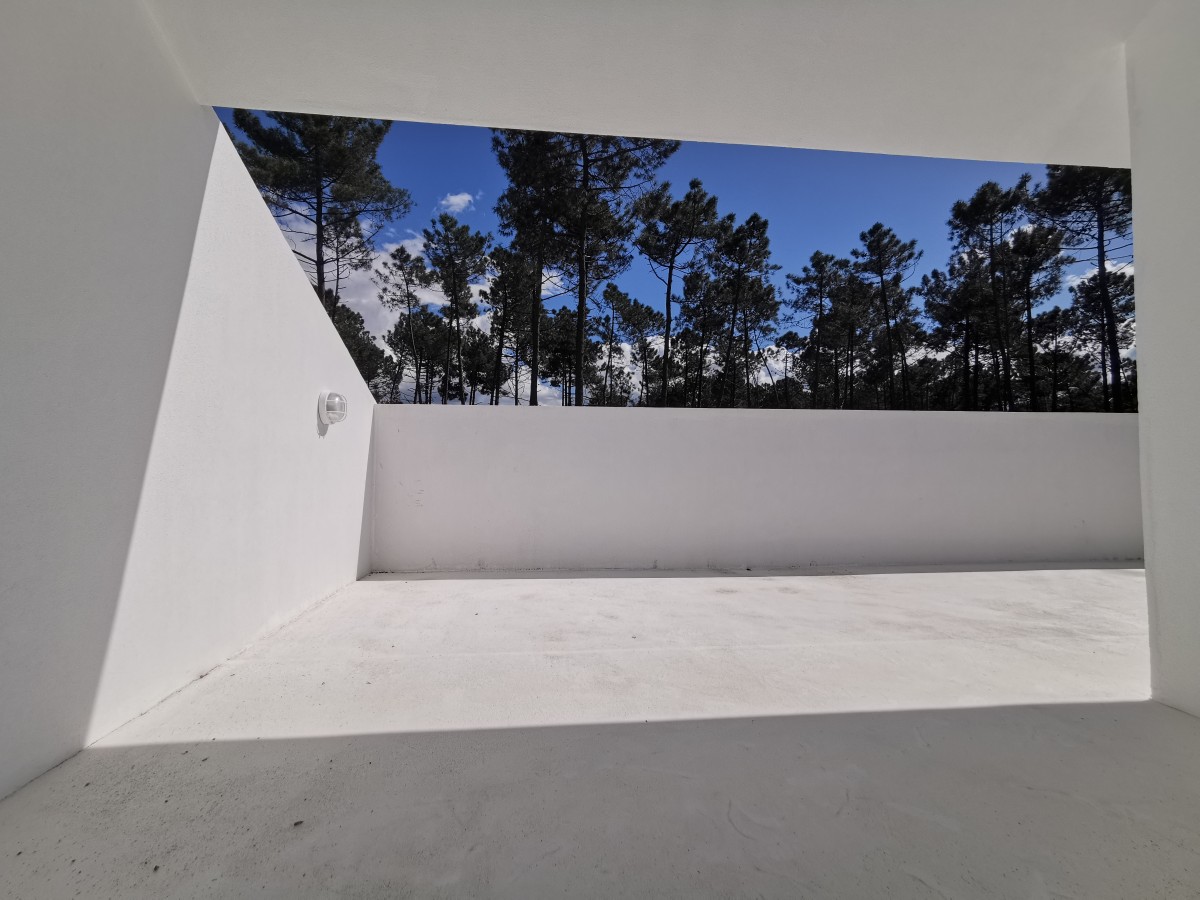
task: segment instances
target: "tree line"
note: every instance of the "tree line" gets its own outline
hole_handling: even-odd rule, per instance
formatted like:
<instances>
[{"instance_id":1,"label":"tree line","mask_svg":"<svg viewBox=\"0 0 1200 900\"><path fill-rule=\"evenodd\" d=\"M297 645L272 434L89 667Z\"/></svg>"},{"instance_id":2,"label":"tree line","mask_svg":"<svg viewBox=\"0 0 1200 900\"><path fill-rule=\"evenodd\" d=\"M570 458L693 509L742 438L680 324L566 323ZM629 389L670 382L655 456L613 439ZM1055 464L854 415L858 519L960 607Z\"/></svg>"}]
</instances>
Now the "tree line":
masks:
<instances>
[{"instance_id":1,"label":"tree line","mask_svg":"<svg viewBox=\"0 0 1200 900\"><path fill-rule=\"evenodd\" d=\"M399 245L379 261L376 246L381 227L411 210L411 198L385 178L375 158L390 122L235 110L238 148L361 371L380 402L536 404L548 383L568 405L945 410L1136 411L1130 180L1129 170L1050 165L1038 184L1027 174L1008 187L989 181L948 210L951 251L945 265L917 277L923 250L880 222L871 225L843 252L814 251L796 273L773 261L768 221L756 213L739 220L695 179L682 192L656 176L680 144L668 140L494 129L491 147L508 183L496 204L499 235L481 233L443 212L424 227L419 254ZM380 302L399 316L379 347L360 316L341 302L340 287L350 271L372 269ZM632 298L613 281L632 265L646 265L662 284L659 297ZM1090 275L1067 278L1069 265L1090 262ZM1067 290L1067 305L1050 305Z\"/></svg>"}]
</instances>

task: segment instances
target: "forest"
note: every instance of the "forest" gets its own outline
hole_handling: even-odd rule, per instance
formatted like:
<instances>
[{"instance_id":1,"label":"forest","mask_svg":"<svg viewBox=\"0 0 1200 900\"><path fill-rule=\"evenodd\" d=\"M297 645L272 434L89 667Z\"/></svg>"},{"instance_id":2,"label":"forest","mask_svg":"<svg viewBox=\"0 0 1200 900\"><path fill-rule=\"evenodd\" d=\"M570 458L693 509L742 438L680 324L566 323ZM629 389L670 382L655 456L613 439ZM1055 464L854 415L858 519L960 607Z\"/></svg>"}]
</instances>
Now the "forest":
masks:
<instances>
[{"instance_id":1,"label":"forest","mask_svg":"<svg viewBox=\"0 0 1200 900\"><path fill-rule=\"evenodd\" d=\"M235 109L236 146L367 383L381 403L538 404L549 384L563 405L857 409L1132 412L1137 406L1130 172L1049 164L1040 182L1027 175L1007 186L988 181L946 211L951 253L943 266L917 275L923 249L882 223L865 223L856 246L800 251L807 262L791 273L773 261L769 223L755 212L740 220L694 179L685 188L658 180L658 172L680 145L671 140L494 129L491 148L508 182L495 207L500 234L477 232L445 212L422 229L423 250L377 249L382 228L411 211L411 194L387 180L375 159L390 122ZM380 302L399 317L385 335L368 334L362 316L341 302L340 288L351 272L372 270ZM658 297L632 297L612 281L632 265L648 266L662 286ZM1067 267L1088 262L1088 275L1070 278Z\"/></svg>"}]
</instances>

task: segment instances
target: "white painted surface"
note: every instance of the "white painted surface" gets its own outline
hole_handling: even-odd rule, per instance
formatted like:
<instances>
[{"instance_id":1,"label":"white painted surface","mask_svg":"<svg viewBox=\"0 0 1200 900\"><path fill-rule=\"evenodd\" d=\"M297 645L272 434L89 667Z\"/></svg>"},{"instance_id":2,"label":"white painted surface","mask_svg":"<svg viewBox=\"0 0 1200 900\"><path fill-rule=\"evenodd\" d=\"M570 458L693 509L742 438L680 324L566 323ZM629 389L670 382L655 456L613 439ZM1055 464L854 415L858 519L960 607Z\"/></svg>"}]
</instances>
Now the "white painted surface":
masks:
<instances>
[{"instance_id":1,"label":"white painted surface","mask_svg":"<svg viewBox=\"0 0 1200 900\"><path fill-rule=\"evenodd\" d=\"M105 734L240 649L256 636L366 573L365 541L368 455L374 401L222 128L217 136L187 283L109 648L96 698L88 741ZM347 420L332 426L319 422L318 397L335 387L350 403Z\"/></svg>"},{"instance_id":2,"label":"white painted surface","mask_svg":"<svg viewBox=\"0 0 1200 900\"><path fill-rule=\"evenodd\" d=\"M194 102L163 54L146 16L131 3L19 0L5 4L0 39L0 115L0 247L4 247L0 329L0 452L4 482L0 531L0 796L82 747L119 590L192 251L192 243L218 123Z\"/></svg>"},{"instance_id":3,"label":"white painted surface","mask_svg":"<svg viewBox=\"0 0 1200 900\"><path fill-rule=\"evenodd\" d=\"M1200 290L1195 274L1191 236L1200 230L1200 71L1200 6L1190 0L1162 0L1136 33L1128 46L1130 99L1133 122L1134 183L1137 271L1139 393L1150 606L1155 668L1155 697L1200 716L1200 496L1200 381L1192 338L1200 328Z\"/></svg>"},{"instance_id":4,"label":"white painted surface","mask_svg":"<svg viewBox=\"0 0 1200 900\"><path fill-rule=\"evenodd\" d=\"M435 3L302 0L150 0L200 100L211 104L495 126L612 133L845 150L1022 161L1127 165L1129 152L1122 42L1146 7L1146 0L766 0L732 3L721 0L441 0ZM447 54L467 52L471 65L447 65Z\"/></svg>"},{"instance_id":5,"label":"white painted surface","mask_svg":"<svg viewBox=\"0 0 1200 900\"><path fill-rule=\"evenodd\" d=\"M370 411L362 383L244 172L240 174L213 112L195 103L139 2L19 0L5 4L0 40L0 235L4 264L0 322L0 463L4 483L0 528L0 797L78 750L89 737L123 721L238 649L265 626L354 578L357 570ZM316 393L329 386L351 396L353 417L322 440L316 434Z\"/></svg>"},{"instance_id":6,"label":"white painted surface","mask_svg":"<svg viewBox=\"0 0 1200 900\"><path fill-rule=\"evenodd\" d=\"M630 569L726 568L1140 559L1142 551L1136 416L839 411L484 408L403 405L377 407L374 438L375 518L371 569L383 571L609 568Z\"/></svg>"},{"instance_id":7,"label":"white painted surface","mask_svg":"<svg viewBox=\"0 0 1200 900\"><path fill-rule=\"evenodd\" d=\"M832 576L367 580L353 585L0 804L0 892L19 896L222 897L570 896L705 897L1193 897L1200 824L1200 721L1149 701L1143 579L1137 570L1104 569L854 574Z\"/></svg>"}]
</instances>

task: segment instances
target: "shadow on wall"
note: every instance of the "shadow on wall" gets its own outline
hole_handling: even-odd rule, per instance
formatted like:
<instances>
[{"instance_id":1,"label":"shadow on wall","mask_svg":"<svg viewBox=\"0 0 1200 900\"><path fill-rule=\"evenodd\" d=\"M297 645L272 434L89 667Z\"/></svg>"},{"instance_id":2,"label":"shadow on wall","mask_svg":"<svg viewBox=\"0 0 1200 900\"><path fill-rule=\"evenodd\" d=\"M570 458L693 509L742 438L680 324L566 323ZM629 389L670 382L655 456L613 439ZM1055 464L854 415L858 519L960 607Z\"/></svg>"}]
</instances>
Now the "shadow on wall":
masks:
<instances>
[{"instance_id":1,"label":"shadow on wall","mask_svg":"<svg viewBox=\"0 0 1200 900\"><path fill-rule=\"evenodd\" d=\"M0 331L0 362L7 386L0 444L6 479L5 515L0 518L0 796L5 795L155 703L358 575L373 399L212 109L197 104L166 57L141 4L120 2L34 16L37 40L0 33L3 63L46 75L36 88L0 95L4 120L30 123L21 140L0 147L7 217L0 217L0 242L27 262L7 287L26 304ZM312 405L321 389L344 391L355 414L321 438L311 432ZM61 225L53 259L45 262L45 234L27 223L35 215ZM45 64L48 46L67 54L63 66ZM69 110L37 93L72 98Z\"/></svg>"},{"instance_id":2,"label":"shadow on wall","mask_svg":"<svg viewBox=\"0 0 1200 900\"><path fill-rule=\"evenodd\" d=\"M25 31L21 13L0 40L6 71L38 74L11 80L0 98L0 116L14 128L0 153L5 215L0 218L0 245L24 263L6 273L6 302L14 306L0 330L0 368L5 383L0 451L5 473L4 515L0 519L0 797L82 747L120 591L184 292L218 123L209 110L196 106L157 48L157 36L138 4L96 3L51 12L39 5ZM53 241L44 227L29 227L32 220L53 224Z\"/></svg>"},{"instance_id":3,"label":"shadow on wall","mask_svg":"<svg viewBox=\"0 0 1200 900\"><path fill-rule=\"evenodd\" d=\"M104 735L360 575L363 510L374 402L350 356L255 187L224 129L217 131L179 322L104 666L95 691L87 742ZM321 393L333 387L344 393L353 414L314 435L310 417Z\"/></svg>"},{"instance_id":4,"label":"shadow on wall","mask_svg":"<svg viewBox=\"0 0 1200 900\"><path fill-rule=\"evenodd\" d=\"M383 895L596 896L951 896L983 894L1103 898L1192 896L1200 834L1200 721L1152 702L930 710L243 741L92 747L0 805L0 845L9 861L0 874L0 890L26 897L30 884L54 895L116 893L125 897L266 892L273 896Z\"/></svg>"}]
</instances>

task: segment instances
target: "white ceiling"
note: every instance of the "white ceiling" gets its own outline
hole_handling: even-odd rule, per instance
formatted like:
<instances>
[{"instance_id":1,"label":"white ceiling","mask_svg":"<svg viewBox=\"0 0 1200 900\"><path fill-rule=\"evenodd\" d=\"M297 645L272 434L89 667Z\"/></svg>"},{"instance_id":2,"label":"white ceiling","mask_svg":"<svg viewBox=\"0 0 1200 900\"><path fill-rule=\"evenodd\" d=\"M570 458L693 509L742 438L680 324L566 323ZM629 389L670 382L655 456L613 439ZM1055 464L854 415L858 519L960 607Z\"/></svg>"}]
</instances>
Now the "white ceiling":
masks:
<instances>
[{"instance_id":1,"label":"white ceiling","mask_svg":"<svg viewBox=\"0 0 1200 900\"><path fill-rule=\"evenodd\" d=\"M601 132L817 148L1036 162L1129 165L1129 147L1123 41L1153 0L589 0L146 0L199 101L210 104L481 125Z\"/></svg>"}]
</instances>

